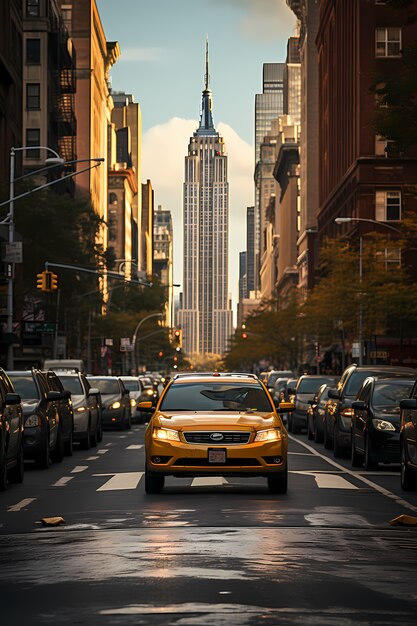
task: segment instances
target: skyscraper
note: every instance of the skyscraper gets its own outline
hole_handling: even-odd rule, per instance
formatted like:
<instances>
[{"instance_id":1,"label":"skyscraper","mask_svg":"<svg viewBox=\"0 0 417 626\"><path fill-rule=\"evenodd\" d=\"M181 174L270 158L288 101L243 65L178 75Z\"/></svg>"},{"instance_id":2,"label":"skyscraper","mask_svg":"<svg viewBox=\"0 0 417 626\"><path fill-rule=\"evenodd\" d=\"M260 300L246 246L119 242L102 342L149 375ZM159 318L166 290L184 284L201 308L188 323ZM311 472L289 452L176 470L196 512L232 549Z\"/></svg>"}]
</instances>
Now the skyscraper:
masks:
<instances>
[{"instance_id":1,"label":"skyscraper","mask_svg":"<svg viewBox=\"0 0 417 626\"><path fill-rule=\"evenodd\" d=\"M183 331L183 344L186 353L205 353L223 354L227 348L232 329L232 315L228 295L228 184L227 171L228 159L223 139L215 129L212 114L212 96L209 84L209 69L208 42L206 42L206 62L205 85L202 95L202 108L199 126L190 139L188 150L188 154L185 158L185 173L183 207L184 223L184 261L182 309L178 313L178 319Z\"/></svg>"}]
</instances>

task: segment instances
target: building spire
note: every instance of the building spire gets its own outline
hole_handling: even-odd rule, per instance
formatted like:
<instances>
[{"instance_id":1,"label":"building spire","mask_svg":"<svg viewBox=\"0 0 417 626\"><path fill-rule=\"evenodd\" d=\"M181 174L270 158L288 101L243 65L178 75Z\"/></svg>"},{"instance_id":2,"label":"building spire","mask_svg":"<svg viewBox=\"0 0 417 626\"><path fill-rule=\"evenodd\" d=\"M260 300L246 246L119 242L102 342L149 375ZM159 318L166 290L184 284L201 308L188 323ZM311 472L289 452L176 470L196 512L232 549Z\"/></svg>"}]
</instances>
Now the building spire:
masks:
<instances>
[{"instance_id":1,"label":"building spire","mask_svg":"<svg viewBox=\"0 0 417 626\"><path fill-rule=\"evenodd\" d=\"M214 125L212 114L212 94L209 85L210 80L209 67L209 49L208 36L206 37L205 60L205 87L202 96L202 107L199 127L195 134L200 135L208 135L212 136L217 135Z\"/></svg>"}]
</instances>

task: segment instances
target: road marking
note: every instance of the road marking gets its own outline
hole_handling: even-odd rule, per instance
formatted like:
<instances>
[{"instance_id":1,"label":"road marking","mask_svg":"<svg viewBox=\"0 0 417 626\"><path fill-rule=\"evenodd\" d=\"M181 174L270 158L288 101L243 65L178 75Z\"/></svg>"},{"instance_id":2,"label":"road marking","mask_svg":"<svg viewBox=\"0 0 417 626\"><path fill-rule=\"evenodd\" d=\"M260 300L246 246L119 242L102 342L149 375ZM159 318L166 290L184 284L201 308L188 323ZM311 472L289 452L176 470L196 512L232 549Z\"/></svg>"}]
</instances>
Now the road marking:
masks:
<instances>
[{"instance_id":1,"label":"road marking","mask_svg":"<svg viewBox=\"0 0 417 626\"><path fill-rule=\"evenodd\" d=\"M97 450L97 454L102 455L106 454L109 450L107 449L99 449L101 450Z\"/></svg>"},{"instance_id":2,"label":"road marking","mask_svg":"<svg viewBox=\"0 0 417 626\"><path fill-rule=\"evenodd\" d=\"M222 485L229 484L225 478L221 477L197 477L193 479L191 486L193 487L210 486L217 486Z\"/></svg>"},{"instance_id":3,"label":"road marking","mask_svg":"<svg viewBox=\"0 0 417 626\"><path fill-rule=\"evenodd\" d=\"M395 501L399 505L412 511L417 512L417 507L408 502L402 498L380 486L372 481L369 480L360 474L341 465L332 459L326 456L321 454L316 450L307 444L291 435L288 435L289 439L301 445L305 448L313 453L314 455L319 457L343 472L348 474L352 477L364 483L381 494Z\"/></svg>"},{"instance_id":4,"label":"road marking","mask_svg":"<svg viewBox=\"0 0 417 626\"><path fill-rule=\"evenodd\" d=\"M16 504L8 507L8 512L16 512L21 510L26 507L34 501L37 499L35 498L27 498L22 500Z\"/></svg>"},{"instance_id":5,"label":"road marking","mask_svg":"<svg viewBox=\"0 0 417 626\"><path fill-rule=\"evenodd\" d=\"M97 491L131 490L135 490L144 473L142 472L127 472L125 473L119 473L93 474L93 476L112 476L109 480L96 490Z\"/></svg>"},{"instance_id":6,"label":"road marking","mask_svg":"<svg viewBox=\"0 0 417 626\"><path fill-rule=\"evenodd\" d=\"M292 452L288 452L288 455L301 456L312 456L311 453L306 453Z\"/></svg>"},{"instance_id":7,"label":"road marking","mask_svg":"<svg viewBox=\"0 0 417 626\"><path fill-rule=\"evenodd\" d=\"M109 442L105 444L107 448L108 447L109 447L113 445L112 442Z\"/></svg>"},{"instance_id":8,"label":"road marking","mask_svg":"<svg viewBox=\"0 0 417 626\"><path fill-rule=\"evenodd\" d=\"M66 476L68 477L63 477L61 478L53 484L50 486L54 487L56 487L67 486L65 485L75 477L72 476Z\"/></svg>"},{"instance_id":9,"label":"road marking","mask_svg":"<svg viewBox=\"0 0 417 626\"><path fill-rule=\"evenodd\" d=\"M309 475L314 477L319 488L330 489L352 489L356 490L359 488L353 484L342 477L333 473L327 473L308 471L291 472L304 475Z\"/></svg>"},{"instance_id":10,"label":"road marking","mask_svg":"<svg viewBox=\"0 0 417 626\"><path fill-rule=\"evenodd\" d=\"M89 468L87 467L89 466L75 466L73 470L72 469L71 474L74 474L82 472Z\"/></svg>"},{"instance_id":11,"label":"road marking","mask_svg":"<svg viewBox=\"0 0 417 626\"><path fill-rule=\"evenodd\" d=\"M89 457L85 460L89 461L96 460L101 457L97 456L90 456L92 457Z\"/></svg>"},{"instance_id":12,"label":"road marking","mask_svg":"<svg viewBox=\"0 0 417 626\"><path fill-rule=\"evenodd\" d=\"M143 446L142 444L132 444L126 447L127 450L138 450L144 447Z\"/></svg>"}]
</instances>

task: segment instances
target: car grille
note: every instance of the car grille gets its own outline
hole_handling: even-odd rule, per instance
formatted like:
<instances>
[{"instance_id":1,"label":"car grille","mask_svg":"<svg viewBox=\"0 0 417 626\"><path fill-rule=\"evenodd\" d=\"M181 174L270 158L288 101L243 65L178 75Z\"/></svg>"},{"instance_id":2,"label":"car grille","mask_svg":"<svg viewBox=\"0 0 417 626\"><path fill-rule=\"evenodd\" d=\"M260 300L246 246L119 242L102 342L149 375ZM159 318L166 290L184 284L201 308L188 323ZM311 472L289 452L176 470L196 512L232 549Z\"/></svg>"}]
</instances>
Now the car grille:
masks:
<instances>
[{"instance_id":1,"label":"car grille","mask_svg":"<svg viewBox=\"0 0 417 626\"><path fill-rule=\"evenodd\" d=\"M214 431L183 432L186 443L195 444L222 445L243 444L247 444L249 441L251 433L249 432L225 431ZM222 439L211 438L214 434L222 435Z\"/></svg>"},{"instance_id":2,"label":"car grille","mask_svg":"<svg viewBox=\"0 0 417 626\"><path fill-rule=\"evenodd\" d=\"M220 464L211 463L205 458L178 458L173 464L174 466L201 467L234 467L257 466L262 466L259 460L255 458L231 458L227 459L225 463L218 463Z\"/></svg>"}]
</instances>

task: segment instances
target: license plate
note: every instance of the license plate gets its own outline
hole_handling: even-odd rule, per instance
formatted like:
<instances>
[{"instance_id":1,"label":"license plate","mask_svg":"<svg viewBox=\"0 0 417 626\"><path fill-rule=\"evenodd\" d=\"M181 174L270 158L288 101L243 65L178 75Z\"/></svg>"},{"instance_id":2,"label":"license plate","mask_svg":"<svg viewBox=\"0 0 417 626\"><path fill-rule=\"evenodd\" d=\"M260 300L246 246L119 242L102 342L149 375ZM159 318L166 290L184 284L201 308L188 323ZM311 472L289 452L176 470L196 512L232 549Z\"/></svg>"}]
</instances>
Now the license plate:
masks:
<instances>
[{"instance_id":1,"label":"license plate","mask_svg":"<svg viewBox=\"0 0 417 626\"><path fill-rule=\"evenodd\" d=\"M218 464L222 464L226 463L226 449L208 449L208 461L209 463Z\"/></svg>"}]
</instances>

